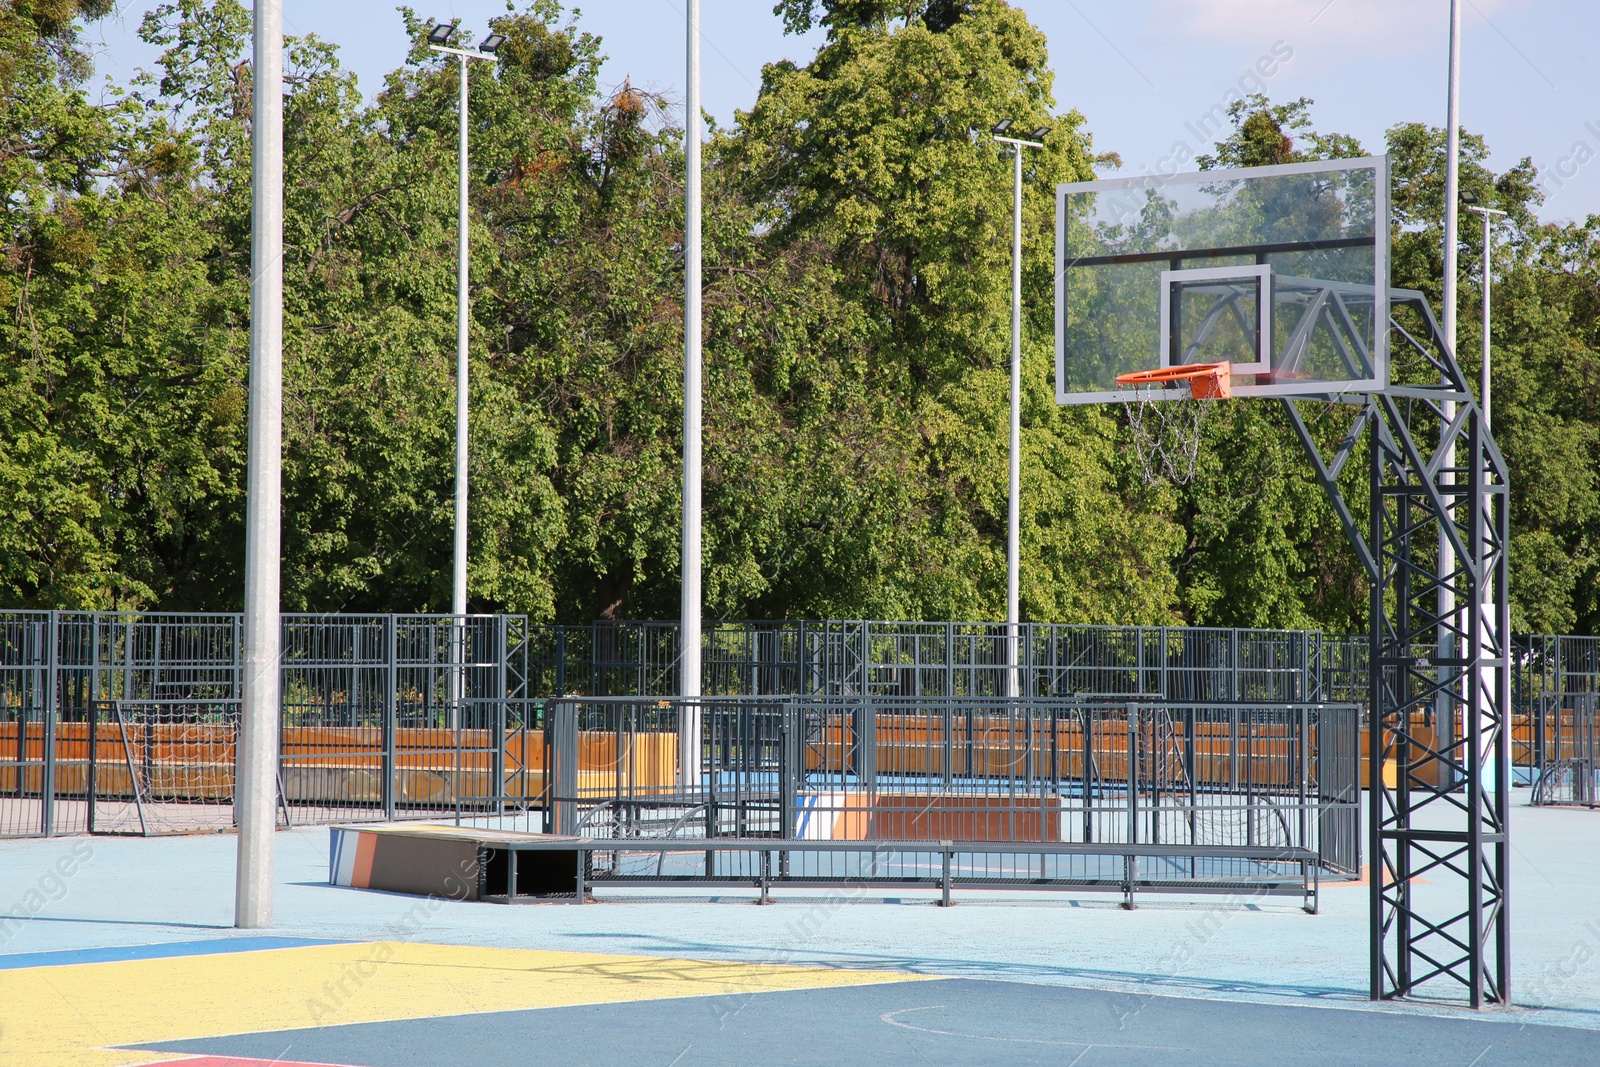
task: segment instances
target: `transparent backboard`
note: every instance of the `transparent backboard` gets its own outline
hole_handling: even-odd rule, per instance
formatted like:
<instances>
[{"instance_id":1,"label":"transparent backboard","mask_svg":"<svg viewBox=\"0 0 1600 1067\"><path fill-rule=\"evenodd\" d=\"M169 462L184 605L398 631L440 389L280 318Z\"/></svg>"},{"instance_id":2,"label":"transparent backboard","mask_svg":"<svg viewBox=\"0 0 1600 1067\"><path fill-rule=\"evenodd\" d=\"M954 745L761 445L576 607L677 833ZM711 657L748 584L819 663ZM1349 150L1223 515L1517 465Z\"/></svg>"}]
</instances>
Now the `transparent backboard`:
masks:
<instances>
[{"instance_id":1,"label":"transparent backboard","mask_svg":"<svg viewBox=\"0 0 1600 1067\"><path fill-rule=\"evenodd\" d=\"M1382 390L1388 380L1388 173L1386 156L1115 179L1057 186L1056 394L1059 403L1098 403L1134 398L1133 391L1115 382L1120 374L1193 363L1231 362L1233 396L1314 395Z\"/></svg>"}]
</instances>

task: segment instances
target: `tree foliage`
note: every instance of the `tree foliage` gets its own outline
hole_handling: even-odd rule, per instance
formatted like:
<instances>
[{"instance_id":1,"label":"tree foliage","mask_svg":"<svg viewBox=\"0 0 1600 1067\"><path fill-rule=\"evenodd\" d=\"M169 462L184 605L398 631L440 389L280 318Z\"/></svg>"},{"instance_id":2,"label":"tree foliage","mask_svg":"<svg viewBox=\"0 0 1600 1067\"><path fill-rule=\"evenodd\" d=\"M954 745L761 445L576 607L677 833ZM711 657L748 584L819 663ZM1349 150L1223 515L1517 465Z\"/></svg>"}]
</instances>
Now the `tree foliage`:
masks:
<instances>
[{"instance_id":1,"label":"tree foliage","mask_svg":"<svg viewBox=\"0 0 1600 1067\"><path fill-rule=\"evenodd\" d=\"M1055 128L1025 162L1022 504L1023 614L1045 620L1358 627L1365 604L1361 577L1276 408L1233 404L1208 424L1205 474L1184 491L1141 483L1118 412L1055 405L1052 384L1054 183L1088 178L1115 158L1096 154L1083 115L1058 105L1044 36L1002 0L783 0L774 10L792 32L826 31L810 61L768 65L755 105L707 142L705 173L705 542L707 611L726 616L998 617L1004 610L1010 326L1011 158L983 132L1001 117ZM92 101L76 27L109 11L104 0L0 1L0 307L0 599L18 605L229 609L240 600L248 364L251 79L247 10L236 0L169 0L146 15L141 34L163 52L157 70ZM567 620L677 613L682 401L683 131L670 102L631 86L599 92L600 43L554 0L532 0L493 22L508 39L495 64L474 69L471 91L471 607ZM293 610L440 610L450 603L456 284L456 65L424 47L425 24L401 9L414 49L368 103L325 41L291 38L286 55L284 605ZM1514 468L1517 625L1571 629L1596 623L1596 466L1595 357L1597 223L1542 226L1531 165L1490 172L1483 142L1469 137L1465 180L1514 216L1496 256L1496 426ZM1395 129L1396 282L1437 292L1439 131ZM1358 153L1354 140L1311 128L1309 103L1249 99L1207 165L1236 166ZM1463 287L1463 350L1476 351L1472 291ZM1464 263L1481 254L1481 239L1466 230ZM1341 433L1335 411L1314 432Z\"/></svg>"},{"instance_id":2,"label":"tree foliage","mask_svg":"<svg viewBox=\"0 0 1600 1067\"><path fill-rule=\"evenodd\" d=\"M1488 166L1489 148L1479 135L1462 133L1460 187L1475 192L1486 205L1506 212L1492 257L1493 431L1511 469L1511 610L1514 630L1593 633L1600 620L1597 524L1600 520L1600 412L1592 385L1600 375L1600 215L1580 223L1541 223L1535 213L1542 199L1535 169L1526 157L1498 174ZM1315 623L1336 629L1359 625L1365 613L1365 581L1342 546L1343 536L1298 455L1300 447L1275 406L1230 405L1223 419L1211 421L1204 449L1214 465L1185 495L1182 510L1191 545L1183 561L1183 599L1190 618L1230 625ZM1386 135L1392 174L1392 285L1422 291L1437 308L1442 297L1445 132L1422 124L1405 122ZM1308 98L1278 105L1256 95L1231 107L1234 130L1201 166L1247 166L1362 155L1362 145L1347 135L1317 133L1310 122ZM1483 239L1479 217L1462 212L1457 356L1472 382L1480 370ZM1365 471L1351 471L1345 498L1363 516ZM1320 411L1321 432L1336 440L1348 422L1336 411ZM1321 406L1301 405L1304 416Z\"/></svg>"}]
</instances>

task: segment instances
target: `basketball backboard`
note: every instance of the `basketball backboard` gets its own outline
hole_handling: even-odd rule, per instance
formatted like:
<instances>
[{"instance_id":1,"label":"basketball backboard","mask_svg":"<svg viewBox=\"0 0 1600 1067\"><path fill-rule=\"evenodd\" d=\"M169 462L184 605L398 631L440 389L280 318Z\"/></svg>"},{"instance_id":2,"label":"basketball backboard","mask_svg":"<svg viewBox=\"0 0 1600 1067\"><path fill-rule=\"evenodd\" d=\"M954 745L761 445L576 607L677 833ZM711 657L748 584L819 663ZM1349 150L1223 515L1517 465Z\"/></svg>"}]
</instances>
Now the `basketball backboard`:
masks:
<instances>
[{"instance_id":1,"label":"basketball backboard","mask_svg":"<svg viewBox=\"0 0 1600 1067\"><path fill-rule=\"evenodd\" d=\"M1100 403L1133 398L1116 380L1120 374L1188 364L1230 361L1233 396L1310 396L1382 390L1388 383L1388 160L1381 156L1251 168L1121 178L1057 186L1056 317L1056 385L1059 404Z\"/></svg>"}]
</instances>

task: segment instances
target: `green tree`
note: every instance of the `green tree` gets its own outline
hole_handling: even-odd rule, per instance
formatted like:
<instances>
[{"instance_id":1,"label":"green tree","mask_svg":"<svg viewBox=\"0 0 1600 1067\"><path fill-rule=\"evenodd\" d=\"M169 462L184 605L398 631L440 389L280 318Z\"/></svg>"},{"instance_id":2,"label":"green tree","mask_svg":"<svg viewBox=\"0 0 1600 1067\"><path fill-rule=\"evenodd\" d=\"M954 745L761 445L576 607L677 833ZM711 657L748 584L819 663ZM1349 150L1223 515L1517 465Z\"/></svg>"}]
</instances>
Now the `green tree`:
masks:
<instances>
[{"instance_id":1,"label":"green tree","mask_svg":"<svg viewBox=\"0 0 1600 1067\"><path fill-rule=\"evenodd\" d=\"M1543 199L1536 169L1527 157L1500 173L1488 166L1489 148L1481 136L1462 131L1460 183L1487 204L1505 212L1493 261L1493 431L1511 473L1511 614L1514 631L1593 633L1600 622L1600 549L1595 532L1600 513L1600 410L1585 383L1600 377L1600 339L1595 326L1600 302L1600 216L1579 223L1542 223L1535 214ZM1394 284L1424 291L1436 305L1441 296L1445 131L1407 122L1389 130L1388 145L1395 178ZM1478 380L1481 346L1482 229L1477 216L1462 211L1457 355L1472 381Z\"/></svg>"},{"instance_id":2,"label":"green tree","mask_svg":"<svg viewBox=\"0 0 1600 1067\"><path fill-rule=\"evenodd\" d=\"M922 617L996 617L1003 613L1009 333L1009 161L982 132L1003 116L1027 127L1050 122L1052 80L1043 36L1021 12L997 1L959 5L823 5L827 40L809 65L769 65L757 104L714 148L718 168L737 175L744 200L758 207L756 234L769 256L801 254L810 264L810 290L831 302L829 331L816 337L803 380L788 370L802 480L789 505L807 535L787 551L789 611ZM1050 385L1053 183L1092 176L1093 157L1081 114L1058 116L1045 148L1030 156L1024 222L1027 235L1023 504L1024 613L1032 618L1151 622L1170 618L1176 530L1162 516L1161 496L1138 484L1117 445L1115 424L1099 412L1058 409ZM792 29L808 27L816 5L792 4L780 8Z\"/></svg>"},{"instance_id":3,"label":"green tree","mask_svg":"<svg viewBox=\"0 0 1600 1067\"><path fill-rule=\"evenodd\" d=\"M723 616L998 617L1003 609L1009 340L1010 160L984 133L1000 116L1043 125L1056 108L1044 38L1022 13L999 0L785 1L775 11L793 31L822 26L827 40L808 62L769 65L755 106L708 142L705 177L706 606ZM237 0L171 0L147 15L141 33L163 51L158 71L91 103L75 26L107 3L0 3L0 183L8 208L0 236L0 596L17 605L228 609L239 604L248 369L251 79L247 12ZM683 185L682 130L664 101L629 85L602 99L596 81L600 44L553 0L533 0L492 23L508 44L472 81L471 607L570 620L676 614L680 508ZM312 610L439 610L448 603L453 477L457 65L425 49L423 23L401 9L414 50L367 104L328 44L291 39L286 70L285 607ZM1032 619L1358 628L1365 584L1277 406L1223 405L1208 423L1202 476L1184 490L1143 485L1116 413L1055 405L1051 384L1053 183L1088 177L1114 157L1094 154L1082 115L1068 109L1026 164L1024 292L1023 608ZM1592 628L1598 621L1596 392L1600 222L1539 224L1537 176L1527 161L1495 174L1482 141L1468 135L1462 181L1513 216L1496 254L1496 431L1513 469L1513 617L1518 628ZM1395 283L1437 294L1442 134L1409 124L1389 133L1395 177ZM1203 163L1230 167L1359 154L1354 139L1315 131L1306 99L1278 105L1257 96L1234 106L1235 129ZM1343 409L1301 404L1319 439L1336 440L1349 424ZM1470 370L1477 344L1474 283L1462 286L1462 347ZM1463 229L1464 267L1474 272L1482 239Z\"/></svg>"},{"instance_id":4,"label":"green tree","mask_svg":"<svg viewBox=\"0 0 1600 1067\"><path fill-rule=\"evenodd\" d=\"M232 387L220 346L192 341L208 313L204 259L212 246L196 223L185 175L187 149L134 96L116 96L106 105L91 104L81 87L89 65L78 46L75 18L105 15L107 3L0 4L0 183L8 207L0 263L0 300L10 312L0 324L4 361L0 374L0 505L9 517L0 540L0 594L13 603L59 607L141 605L171 593L188 577L173 575L161 548L190 539L216 544L189 521L193 503L225 485Z\"/></svg>"},{"instance_id":5,"label":"green tree","mask_svg":"<svg viewBox=\"0 0 1600 1067\"><path fill-rule=\"evenodd\" d=\"M1508 215L1494 259L1494 433L1512 473L1511 613L1515 631L1592 632L1599 619L1600 551L1593 532L1600 515L1600 411L1582 383L1600 376L1595 323L1600 302L1599 217L1578 223L1541 224L1535 213L1542 200L1536 170L1526 158L1499 174L1488 167L1489 148L1481 137L1464 131L1461 141L1461 186ZM1232 410L1208 426L1206 454L1215 458L1222 485L1200 477L1185 497L1183 515L1194 551L1184 559L1185 606L1196 621L1312 624L1335 630L1361 624L1364 580L1333 551L1338 529L1304 477L1265 479L1266 494L1247 494L1227 472L1292 469L1298 446L1272 408L1249 414ZM1392 180L1391 284L1421 291L1437 309L1441 296L1445 137L1442 129L1404 122L1387 134ZM1312 129L1307 98L1277 106L1257 95L1231 108L1235 129L1201 165L1247 166L1362 154L1355 139ZM1476 217L1463 213L1458 358L1473 382L1479 369L1482 238ZM1352 482L1345 498L1362 511L1366 495ZM1341 432L1347 420L1323 412L1329 431ZM1223 543L1235 550L1227 556L1206 546Z\"/></svg>"},{"instance_id":6,"label":"green tree","mask_svg":"<svg viewBox=\"0 0 1600 1067\"><path fill-rule=\"evenodd\" d=\"M1197 477L1181 491L1177 514L1189 538L1178 566L1184 617L1197 625L1320 628L1335 632L1358 632L1365 625L1367 586L1365 576L1283 410L1277 401L1220 404L1205 421ZM1230 105L1233 132L1197 161L1202 169L1257 166L1362 155L1359 144L1346 135L1317 133L1312 127L1307 97L1276 105L1258 93ZM1327 452L1346 434L1353 416L1341 407L1297 401L1299 411ZM1359 517L1366 513L1365 466L1351 463L1342 479L1345 498Z\"/></svg>"}]
</instances>

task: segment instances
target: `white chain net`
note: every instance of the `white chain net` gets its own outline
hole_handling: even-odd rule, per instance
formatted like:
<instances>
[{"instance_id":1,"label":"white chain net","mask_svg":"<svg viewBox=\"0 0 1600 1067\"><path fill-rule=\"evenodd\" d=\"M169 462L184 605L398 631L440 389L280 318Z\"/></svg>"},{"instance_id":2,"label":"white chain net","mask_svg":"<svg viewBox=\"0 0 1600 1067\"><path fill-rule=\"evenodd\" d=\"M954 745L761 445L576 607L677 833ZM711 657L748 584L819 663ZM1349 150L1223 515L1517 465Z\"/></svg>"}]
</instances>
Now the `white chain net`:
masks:
<instances>
[{"instance_id":1,"label":"white chain net","mask_svg":"<svg viewBox=\"0 0 1600 1067\"><path fill-rule=\"evenodd\" d=\"M1186 386L1181 393L1177 390L1143 389L1136 391L1136 399L1123 401L1144 481L1150 485L1162 479L1178 485L1188 484L1194 477L1200 445L1202 424L1213 406L1213 401L1192 398Z\"/></svg>"}]
</instances>

